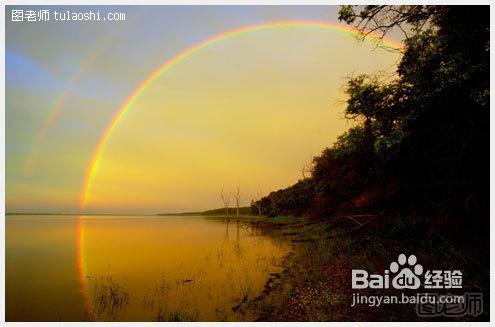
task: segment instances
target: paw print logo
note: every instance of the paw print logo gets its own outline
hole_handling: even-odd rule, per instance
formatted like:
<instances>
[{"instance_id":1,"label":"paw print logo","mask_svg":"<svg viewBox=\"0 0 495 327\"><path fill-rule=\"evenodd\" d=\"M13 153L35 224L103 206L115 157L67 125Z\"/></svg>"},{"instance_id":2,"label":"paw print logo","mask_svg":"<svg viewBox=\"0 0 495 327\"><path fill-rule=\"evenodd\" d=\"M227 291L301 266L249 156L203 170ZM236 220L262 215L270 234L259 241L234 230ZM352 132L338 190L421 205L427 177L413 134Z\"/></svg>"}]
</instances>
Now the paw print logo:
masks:
<instances>
[{"instance_id":1,"label":"paw print logo","mask_svg":"<svg viewBox=\"0 0 495 327\"><path fill-rule=\"evenodd\" d=\"M423 268L421 264L417 264L417 259L415 255L410 255L406 260L406 255L400 254L397 261L390 264L390 271L393 273L399 273L393 278L392 283L393 287L397 289L418 289L422 283L418 277L423 273Z\"/></svg>"}]
</instances>

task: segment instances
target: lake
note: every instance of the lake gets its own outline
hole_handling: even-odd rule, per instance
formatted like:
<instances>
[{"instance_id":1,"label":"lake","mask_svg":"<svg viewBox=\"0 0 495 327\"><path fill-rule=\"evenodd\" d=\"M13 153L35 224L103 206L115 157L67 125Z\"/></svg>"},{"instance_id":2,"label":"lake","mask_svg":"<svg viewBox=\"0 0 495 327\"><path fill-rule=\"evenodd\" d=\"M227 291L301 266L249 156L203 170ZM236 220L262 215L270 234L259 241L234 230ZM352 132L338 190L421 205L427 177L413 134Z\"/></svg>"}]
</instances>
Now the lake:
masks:
<instances>
[{"instance_id":1,"label":"lake","mask_svg":"<svg viewBox=\"0 0 495 327\"><path fill-rule=\"evenodd\" d=\"M261 293L270 273L280 271L280 262L289 250L289 244L283 241L270 238L242 223L202 217L168 216L59 216L14 215L6 217L6 321L163 321L167 320L234 321L250 320L255 318L242 306L234 312L233 307L253 299Z\"/></svg>"}]
</instances>

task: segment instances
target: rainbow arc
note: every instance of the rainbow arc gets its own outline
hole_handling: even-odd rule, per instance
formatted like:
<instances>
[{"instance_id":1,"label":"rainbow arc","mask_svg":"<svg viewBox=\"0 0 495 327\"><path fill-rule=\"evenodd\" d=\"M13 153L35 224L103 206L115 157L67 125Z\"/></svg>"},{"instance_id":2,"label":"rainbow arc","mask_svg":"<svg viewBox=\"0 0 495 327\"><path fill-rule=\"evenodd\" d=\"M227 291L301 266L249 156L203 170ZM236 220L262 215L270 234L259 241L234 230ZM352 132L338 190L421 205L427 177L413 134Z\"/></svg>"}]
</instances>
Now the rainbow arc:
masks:
<instances>
[{"instance_id":1,"label":"rainbow arc","mask_svg":"<svg viewBox=\"0 0 495 327\"><path fill-rule=\"evenodd\" d=\"M336 32L344 33L361 37L367 40L378 42L384 47L391 50L401 50L404 45L387 38L380 38L376 35L370 34L365 35L350 27L332 23L324 22L292 21L287 22L273 22L240 28L221 34L209 38L183 51L174 57L168 60L145 79L138 86L128 97L120 107L107 126L102 135L98 145L92 157L87 170L80 198L80 207L82 208L86 206L94 178L100 164L106 143L113 131L131 107L136 100L148 87L162 75L181 62L193 54L217 43L239 35L264 30L283 28L308 28L327 29Z\"/></svg>"}]
</instances>

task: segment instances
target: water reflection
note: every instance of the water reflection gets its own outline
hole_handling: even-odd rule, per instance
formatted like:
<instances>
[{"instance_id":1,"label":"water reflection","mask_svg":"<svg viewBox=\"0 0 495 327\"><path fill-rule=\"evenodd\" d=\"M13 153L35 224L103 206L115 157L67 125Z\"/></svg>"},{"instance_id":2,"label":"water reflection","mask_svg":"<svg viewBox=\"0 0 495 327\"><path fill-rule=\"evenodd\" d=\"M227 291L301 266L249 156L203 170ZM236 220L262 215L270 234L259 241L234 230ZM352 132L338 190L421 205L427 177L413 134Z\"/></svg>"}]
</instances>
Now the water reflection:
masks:
<instances>
[{"instance_id":1,"label":"water reflection","mask_svg":"<svg viewBox=\"0 0 495 327\"><path fill-rule=\"evenodd\" d=\"M89 297L88 288L88 282L87 280L89 277L86 272L86 263L84 249L84 216L79 216L77 219L77 230L76 234L77 248L77 266L79 286L81 297L83 301L84 308L85 314L84 320L94 320L93 308Z\"/></svg>"},{"instance_id":2,"label":"water reflection","mask_svg":"<svg viewBox=\"0 0 495 327\"><path fill-rule=\"evenodd\" d=\"M42 320L149 321L183 320L226 321L251 319L244 309L246 302L260 294L269 273L278 270L277 265L288 249L288 245L264 237L240 222L207 219L200 217L127 217L65 216L50 219L43 217L8 217L7 222L7 320ZM11 272L19 271L26 262L42 273L31 277L44 276L45 270L60 271L56 277L38 281L54 288L57 292L46 292L46 288L24 283ZM57 249L70 248L75 252L75 270L65 269L71 261L56 259ZM18 247L18 239L29 235L30 240L26 245L31 252L41 248L45 250L35 259L23 256L26 251ZM51 247L52 237L41 237L54 228L57 232L49 235L66 235ZM44 300L41 304L19 298L19 293ZM78 293L77 301L59 301L59 297L66 297ZM76 280L74 293L70 283L60 281ZM60 228L60 221L65 226L73 226L72 233L70 228ZM42 306L42 310L31 309L34 305Z\"/></svg>"}]
</instances>

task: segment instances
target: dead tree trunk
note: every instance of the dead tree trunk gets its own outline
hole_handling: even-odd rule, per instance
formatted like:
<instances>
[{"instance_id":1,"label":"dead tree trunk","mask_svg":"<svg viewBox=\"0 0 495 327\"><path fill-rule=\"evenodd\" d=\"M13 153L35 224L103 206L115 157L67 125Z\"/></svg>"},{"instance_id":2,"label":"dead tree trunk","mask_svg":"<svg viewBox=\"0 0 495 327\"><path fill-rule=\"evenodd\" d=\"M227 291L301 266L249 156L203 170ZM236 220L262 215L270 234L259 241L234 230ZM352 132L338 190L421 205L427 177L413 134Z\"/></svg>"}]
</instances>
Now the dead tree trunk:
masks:
<instances>
[{"instance_id":1,"label":"dead tree trunk","mask_svg":"<svg viewBox=\"0 0 495 327\"><path fill-rule=\"evenodd\" d=\"M236 216L239 217L240 198L240 190L238 186L235 193L232 193L233 196L236 201Z\"/></svg>"},{"instance_id":2,"label":"dead tree trunk","mask_svg":"<svg viewBox=\"0 0 495 327\"><path fill-rule=\"evenodd\" d=\"M224 205L225 210L227 218L229 217L229 211L230 197L230 193L224 193L224 191L222 187L221 194L221 198Z\"/></svg>"}]
</instances>

